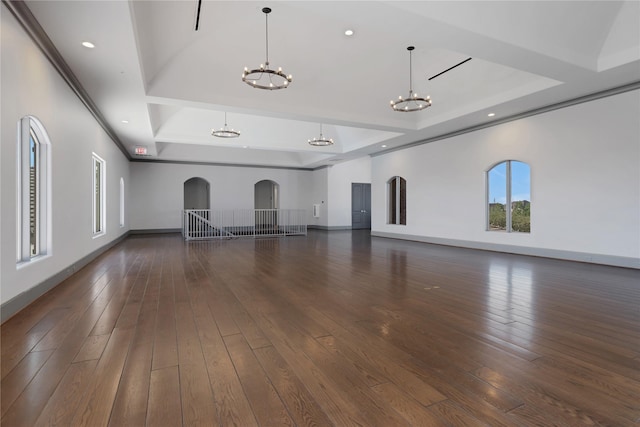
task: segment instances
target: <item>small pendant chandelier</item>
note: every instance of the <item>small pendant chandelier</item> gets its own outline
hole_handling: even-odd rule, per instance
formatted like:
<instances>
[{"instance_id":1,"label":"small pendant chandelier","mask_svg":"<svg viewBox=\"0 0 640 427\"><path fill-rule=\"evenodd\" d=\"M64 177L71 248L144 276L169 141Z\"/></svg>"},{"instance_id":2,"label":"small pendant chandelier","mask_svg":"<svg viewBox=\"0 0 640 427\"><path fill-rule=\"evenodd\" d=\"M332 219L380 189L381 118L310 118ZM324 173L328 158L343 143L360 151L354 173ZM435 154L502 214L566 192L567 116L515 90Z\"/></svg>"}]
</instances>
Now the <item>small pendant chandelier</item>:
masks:
<instances>
[{"instance_id":1,"label":"small pendant chandelier","mask_svg":"<svg viewBox=\"0 0 640 427\"><path fill-rule=\"evenodd\" d=\"M240 136L240 132L233 129L229 129L227 125L227 114L225 111L224 116L225 114L225 120L224 127L218 130L213 129L211 133L212 135L213 136L221 138L235 138Z\"/></svg>"},{"instance_id":2,"label":"small pendant chandelier","mask_svg":"<svg viewBox=\"0 0 640 427\"><path fill-rule=\"evenodd\" d=\"M313 146L329 146L334 144L333 140L331 139L327 139L323 137L322 128L322 124L320 124L320 134L319 138L315 138L311 139L308 140L308 143Z\"/></svg>"},{"instance_id":3,"label":"small pendant chandelier","mask_svg":"<svg viewBox=\"0 0 640 427\"><path fill-rule=\"evenodd\" d=\"M391 100L390 105L394 111L407 112L417 111L425 109L431 106L432 102L429 96L425 98L419 97L417 93L413 93L412 86L412 59L411 52L415 49L413 45L406 48L409 52L409 84L409 96L406 98L399 96L397 101Z\"/></svg>"},{"instance_id":4,"label":"small pendant chandelier","mask_svg":"<svg viewBox=\"0 0 640 427\"><path fill-rule=\"evenodd\" d=\"M280 67L276 70L269 69L268 46L268 15L271 11L271 9L266 7L261 10L265 14L266 30L266 60L264 64L260 64L259 68L250 70L245 66L242 76L242 81L255 88L270 90L275 90L287 88L292 81L292 75L286 75Z\"/></svg>"}]
</instances>

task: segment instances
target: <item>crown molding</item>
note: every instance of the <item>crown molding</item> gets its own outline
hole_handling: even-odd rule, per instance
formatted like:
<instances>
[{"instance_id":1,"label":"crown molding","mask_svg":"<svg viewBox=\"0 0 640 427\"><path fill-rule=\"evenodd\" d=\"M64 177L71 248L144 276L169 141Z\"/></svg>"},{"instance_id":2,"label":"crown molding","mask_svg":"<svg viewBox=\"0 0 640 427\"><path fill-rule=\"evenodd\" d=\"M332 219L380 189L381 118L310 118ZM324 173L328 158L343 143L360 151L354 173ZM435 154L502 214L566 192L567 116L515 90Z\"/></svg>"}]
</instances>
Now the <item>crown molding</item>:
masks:
<instances>
[{"instance_id":1,"label":"crown molding","mask_svg":"<svg viewBox=\"0 0 640 427\"><path fill-rule=\"evenodd\" d=\"M282 170L311 171L322 168L323 167L315 168L294 167L284 166L275 166L269 165L249 164L227 163L206 162L198 161L170 160L146 158L134 158L130 159L130 163L145 163L166 164L189 165L211 166L224 167L247 168L277 169Z\"/></svg>"},{"instance_id":2,"label":"crown molding","mask_svg":"<svg viewBox=\"0 0 640 427\"><path fill-rule=\"evenodd\" d=\"M2 2L12 14L48 60L67 84L94 117L98 123L123 153L127 159L131 160L131 156L126 149L124 145L104 117L62 56L23 0L2 0Z\"/></svg>"}]
</instances>

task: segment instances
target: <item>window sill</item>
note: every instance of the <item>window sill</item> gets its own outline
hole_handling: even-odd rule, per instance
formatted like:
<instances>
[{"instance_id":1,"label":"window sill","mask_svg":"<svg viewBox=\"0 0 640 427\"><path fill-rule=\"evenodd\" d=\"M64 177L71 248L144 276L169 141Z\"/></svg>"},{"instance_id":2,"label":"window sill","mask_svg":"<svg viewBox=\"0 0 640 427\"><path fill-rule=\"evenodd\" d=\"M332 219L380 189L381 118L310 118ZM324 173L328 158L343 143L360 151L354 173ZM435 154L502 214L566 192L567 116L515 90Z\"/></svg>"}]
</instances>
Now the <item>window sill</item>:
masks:
<instances>
[{"instance_id":1,"label":"window sill","mask_svg":"<svg viewBox=\"0 0 640 427\"><path fill-rule=\"evenodd\" d=\"M490 233L507 234L529 235L532 233L530 232L511 231L503 230L499 230L490 229L485 231Z\"/></svg>"},{"instance_id":2,"label":"window sill","mask_svg":"<svg viewBox=\"0 0 640 427\"><path fill-rule=\"evenodd\" d=\"M27 267L27 266L32 265L39 262L52 256L51 254L46 254L42 255L39 255L30 259L26 261L18 261L16 264L16 270L20 270Z\"/></svg>"}]
</instances>

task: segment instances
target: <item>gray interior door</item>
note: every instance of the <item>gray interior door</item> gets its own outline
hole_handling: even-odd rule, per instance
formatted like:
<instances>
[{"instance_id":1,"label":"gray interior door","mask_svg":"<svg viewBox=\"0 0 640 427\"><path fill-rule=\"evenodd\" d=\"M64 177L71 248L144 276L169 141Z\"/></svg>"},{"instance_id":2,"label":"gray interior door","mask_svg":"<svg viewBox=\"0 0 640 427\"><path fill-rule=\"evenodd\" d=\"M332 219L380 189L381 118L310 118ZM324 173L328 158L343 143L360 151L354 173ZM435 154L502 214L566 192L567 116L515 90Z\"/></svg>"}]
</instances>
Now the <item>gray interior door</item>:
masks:
<instances>
[{"instance_id":1,"label":"gray interior door","mask_svg":"<svg viewBox=\"0 0 640 427\"><path fill-rule=\"evenodd\" d=\"M371 184L365 183L352 183L352 229L371 229Z\"/></svg>"}]
</instances>

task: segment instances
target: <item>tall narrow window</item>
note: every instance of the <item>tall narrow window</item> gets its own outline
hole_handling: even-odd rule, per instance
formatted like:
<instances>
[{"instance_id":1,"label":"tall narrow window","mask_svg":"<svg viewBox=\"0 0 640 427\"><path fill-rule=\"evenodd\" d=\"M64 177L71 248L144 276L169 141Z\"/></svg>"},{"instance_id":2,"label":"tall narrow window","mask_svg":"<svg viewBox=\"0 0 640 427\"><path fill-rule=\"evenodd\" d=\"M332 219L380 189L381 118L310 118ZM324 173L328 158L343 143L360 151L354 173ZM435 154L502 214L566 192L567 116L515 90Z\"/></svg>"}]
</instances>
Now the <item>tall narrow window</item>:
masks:
<instances>
[{"instance_id":1,"label":"tall narrow window","mask_svg":"<svg viewBox=\"0 0 640 427\"><path fill-rule=\"evenodd\" d=\"M400 176L395 176L388 181L388 205L389 209L388 214L388 223L391 224L406 225L406 180Z\"/></svg>"},{"instance_id":2,"label":"tall narrow window","mask_svg":"<svg viewBox=\"0 0 640 427\"><path fill-rule=\"evenodd\" d=\"M18 195L17 212L17 262L22 263L50 252L49 224L51 216L50 153L50 142L46 131L42 125L35 117L27 116L19 120L17 159L17 191Z\"/></svg>"},{"instance_id":3,"label":"tall narrow window","mask_svg":"<svg viewBox=\"0 0 640 427\"><path fill-rule=\"evenodd\" d=\"M531 207L530 182L530 168L528 164L522 162L509 160L496 165L487 172L488 192L487 211L488 231L530 232L530 211Z\"/></svg>"},{"instance_id":4,"label":"tall narrow window","mask_svg":"<svg viewBox=\"0 0 640 427\"><path fill-rule=\"evenodd\" d=\"M39 233L41 224L39 218L40 204L38 198L40 191L40 187L38 179L41 172L39 167L40 161L39 143L37 138L32 129L30 129L29 140L29 226L30 256L35 256L39 254L40 242Z\"/></svg>"},{"instance_id":5,"label":"tall narrow window","mask_svg":"<svg viewBox=\"0 0 640 427\"><path fill-rule=\"evenodd\" d=\"M125 210L124 202L125 204L124 187L124 180L121 176L120 181L120 189L119 196L120 202L119 223L120 227L124 227L125 223Z\"/></svg>"},{"instance_id":6,"label":"tall narrow window","mask_svg":"<svg viewBox=\"0 0 640 427\"><path fill-rule=\"evenodd\" d=\"M105 161L94 153L93 156L93 200L93 235L101 235L105 233Z\"/></svg>"}]
</instances>

